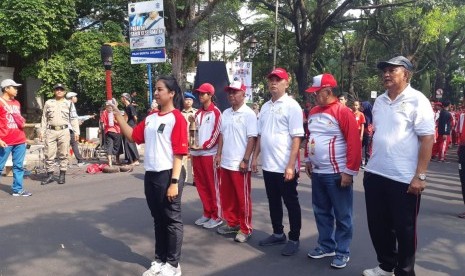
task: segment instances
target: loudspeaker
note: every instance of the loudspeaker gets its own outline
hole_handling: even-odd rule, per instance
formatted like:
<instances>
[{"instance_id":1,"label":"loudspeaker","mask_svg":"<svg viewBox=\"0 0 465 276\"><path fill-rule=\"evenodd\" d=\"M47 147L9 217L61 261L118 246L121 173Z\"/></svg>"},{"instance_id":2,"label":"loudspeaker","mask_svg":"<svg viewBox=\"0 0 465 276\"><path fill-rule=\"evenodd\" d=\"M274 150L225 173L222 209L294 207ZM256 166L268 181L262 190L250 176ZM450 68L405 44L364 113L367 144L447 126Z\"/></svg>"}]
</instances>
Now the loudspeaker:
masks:
<instances>
[{"instance_id":1,"label":"loudspeaker","mask_svg":"<svg viewBox=\"0 0 465 276\"><path fill-rule=\"evenodd\" d=\"M215 89L215 105L222 111L230 107L229 102L227 98L227 94L223 89L230 84L228 76L225 62L221 61L200 61L197 66L197 68L193 92L202 84L207 82L213 85ZM196 104L199 105L198 99L195 100Z\"/></svg>"}]
</instances>

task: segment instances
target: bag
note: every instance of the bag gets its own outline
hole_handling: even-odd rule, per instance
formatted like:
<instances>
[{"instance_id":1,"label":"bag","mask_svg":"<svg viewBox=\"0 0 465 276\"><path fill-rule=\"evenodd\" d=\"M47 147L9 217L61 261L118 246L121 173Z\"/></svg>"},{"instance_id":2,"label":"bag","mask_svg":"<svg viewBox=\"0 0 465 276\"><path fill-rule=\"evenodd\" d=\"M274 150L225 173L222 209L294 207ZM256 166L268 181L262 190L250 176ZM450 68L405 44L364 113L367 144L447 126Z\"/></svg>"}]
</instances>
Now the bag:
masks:
<instances>
[{"instance_id":1,"label":"bag","mask_svg":"<svg viewBox=\"0 0 465 276\"><path fill-rule=\"evenodd\" d=\"M25 124L26 121L24 117L20 116L22 115L18 113L13 113L13 111L10 105L2 98L0 98L1 101L4 105L7 110L8 113L11 114L18 128L22 130L24 128Z\"/></svg>"},{"instance_id":2,"label":"bag","mask_svg":"<svg viewBox=\"0 0 465 276\"><path fill-rule=\"evenodd\" d=\"M22 130L24 127L26 122L25 118L20 115L21 114L15 113L11 113L12 116L18 128Z\"/></svg>"},{"instance_id":3,"label":"bag","mask_svg":"<svg viewBox=\"0 0 465 276\"><path fill-rule=\"evenodd\" d=\"M91 164L87 166L86 171L87 173L92 174L100 173L104 170L102 169L108 166L108 164Z\"/></svg>"}]
</instances>

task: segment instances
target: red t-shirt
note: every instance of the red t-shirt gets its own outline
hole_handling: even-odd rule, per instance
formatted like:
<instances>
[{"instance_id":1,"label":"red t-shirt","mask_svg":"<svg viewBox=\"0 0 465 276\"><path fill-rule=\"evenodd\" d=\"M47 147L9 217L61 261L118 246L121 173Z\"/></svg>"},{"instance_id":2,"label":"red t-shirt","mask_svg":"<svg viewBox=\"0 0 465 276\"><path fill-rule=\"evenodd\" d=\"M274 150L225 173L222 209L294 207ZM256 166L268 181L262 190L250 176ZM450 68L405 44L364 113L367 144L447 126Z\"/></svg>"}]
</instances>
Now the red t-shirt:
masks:
<instances>
[{"instance_id":1,"label":"red t-shirt","mask_svg":"<svg viewBox=\"0 0 465 276\"><path fill-rule=\"evenodd\" d=\"M26 136L23 130L19 129L12 115L8 112L8 108L4 106L3 101L0 101L0 139L4 141L8 146L22 144L26 142ZM6 101L13 113L20 114L20 104L17 100L13 99L14 100Z\"/></svg>"},{"instance_id":2,"label":"red t-shirt","mask_svg":"<svg viewBox=\"0 0 465 276\"><path fill-rule=\"evenodd\" d=\"M355 111L354 113L355 117L358 127L359 131L361 129L361 125L365 123L365 117L363 113L359 111Z\"/></svg>"}]
</instances>

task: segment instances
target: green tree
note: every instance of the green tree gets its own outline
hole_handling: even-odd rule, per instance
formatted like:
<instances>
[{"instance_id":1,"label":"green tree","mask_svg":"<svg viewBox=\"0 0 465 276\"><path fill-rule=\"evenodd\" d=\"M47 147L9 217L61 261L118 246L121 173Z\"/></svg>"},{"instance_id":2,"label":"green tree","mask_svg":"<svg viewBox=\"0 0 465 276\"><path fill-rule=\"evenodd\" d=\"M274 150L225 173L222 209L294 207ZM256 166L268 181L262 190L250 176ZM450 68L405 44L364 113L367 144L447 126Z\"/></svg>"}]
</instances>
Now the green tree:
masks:
<instances>
[{"instance_id":1,"label":"green tree","mask_svg":"<svg viewBox=\"0 0 465 276\"><path fill-rule=\"evenodd\" d=\"M73 27L76 17L75 4L75 0L2 0L0 3L0 42L8 51L13 52L24 58L28 58L32 60L38 56L42 56L56 49L60 49L73 32Z\"/></svg>"}]
</instances>

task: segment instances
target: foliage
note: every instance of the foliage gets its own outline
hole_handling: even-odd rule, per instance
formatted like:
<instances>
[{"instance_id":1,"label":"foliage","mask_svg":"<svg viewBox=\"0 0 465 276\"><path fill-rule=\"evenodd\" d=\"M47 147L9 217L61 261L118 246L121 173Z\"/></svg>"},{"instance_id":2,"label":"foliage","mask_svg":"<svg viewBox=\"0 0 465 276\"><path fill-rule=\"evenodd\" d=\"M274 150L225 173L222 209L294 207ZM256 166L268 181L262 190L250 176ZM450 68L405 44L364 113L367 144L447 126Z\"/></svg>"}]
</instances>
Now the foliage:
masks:
<instances>
[{"instance_id":1,"label":"foliage","mask_svg":"<svg viewBox=\"0 0 465 276\"><path fill-rule=\"evenodd\" d=\"M72 33L73 24L76 17L75 4L75 0L2 0L0 3L0 41L8 50L16 53L22 57L27 58L34 54L47 52L52 49L58 49L62 46Z\"/></svg>"}]
</instances>

